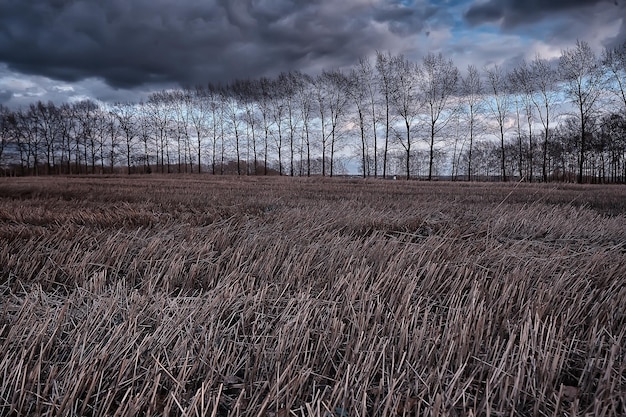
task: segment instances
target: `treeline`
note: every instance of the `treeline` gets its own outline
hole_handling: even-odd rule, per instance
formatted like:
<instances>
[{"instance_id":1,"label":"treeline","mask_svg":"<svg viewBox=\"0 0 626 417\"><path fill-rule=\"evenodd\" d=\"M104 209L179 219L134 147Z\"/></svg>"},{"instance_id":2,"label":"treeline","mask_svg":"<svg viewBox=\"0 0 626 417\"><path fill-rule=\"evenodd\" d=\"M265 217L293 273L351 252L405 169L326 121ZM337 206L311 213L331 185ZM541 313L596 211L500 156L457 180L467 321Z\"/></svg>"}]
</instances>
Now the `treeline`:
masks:
<instances>
[{"instance_id":1,"label":"treeline","mask_svg":"<svg viewBox=\"0 0 626 417\"><path fill-rule=\"evenodd\" d=\"M0 166L4 175L18 175L176 172L249 175L336 175L346 172L346 156L357 162L363 177L396 177L433 179L440 176L469 180L491 178L533 181L626 182L626 46L607 50L598 58L585 42L578 41L575 47L563 51L557 63L540 57L508 70L496 65L480 70L472 65L462 74L451 60L430 53L417 63L403 57L378 52L374 61L363 59L349 70L328 70L315 77L299 72L284 73L275 78L265 78L155 92L146 101L109 104L90 101L61 104L36 102L27 108L9 109L0 105Z\"/></svg>"}]
</instances>

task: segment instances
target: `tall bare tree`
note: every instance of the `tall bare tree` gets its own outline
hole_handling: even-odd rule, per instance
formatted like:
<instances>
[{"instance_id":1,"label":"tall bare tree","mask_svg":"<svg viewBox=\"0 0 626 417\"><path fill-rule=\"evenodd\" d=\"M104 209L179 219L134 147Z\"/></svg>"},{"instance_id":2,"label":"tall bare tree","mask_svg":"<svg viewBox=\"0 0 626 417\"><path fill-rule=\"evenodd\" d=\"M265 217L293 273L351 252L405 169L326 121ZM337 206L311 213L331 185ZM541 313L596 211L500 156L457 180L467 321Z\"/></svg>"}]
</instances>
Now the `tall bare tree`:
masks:
<instances>
[{"instance_id":1,"label":"tall bare tree","mask_svg":"<svg viewBox=\"0 0 626 417\"><path fill-rule=\"evenodd\" d=\"M39 166L42 141L42 137L38 131L36 106L31 105L28 110L21 110L16 113L16 118L17 122L16 127L19 133L18 138L18 145L20 149L21 162L22 166L22 172L25 172L24 168L29 169L32 167L34 175L39 175Z\"/></svg>"},{"instance_id":2,"label":"tall bare tree","mask_svg":"<svg viewBox=\"0 0 626 417\"><path fill-rule=\"evenodd\" d=\"M190 135L189 131L191 123L191 116L194 106L192 91L189 89L171 91L169 95L174 113L174 123L172 127L172 134L176 137L177 151L177 172L187 172L188 166L193 173L193 162L192 153L190 147Z\"/></svg>"},{"instance_id":3,"label":"tall bare tree","mask_svg":"<svg viewBox=\"0 0 626 417\"><path fill-rule=\"evenodd\" d=\"M295 142L297 129L300 122L300 115L297 110L296 93L298 89L298 83L301 82L299 75L293 72L280 74L277 81L282 91L283 101L285 108L287 121L287 125L289 137L289 152L290 156L289 169L289 175L294 176L295 172L294 158L295 156Z\"/></svg>"},{"instance_id":4,"label":"tall bare tree","mask_svg":"<svg viewBox=\"0 0 626 417\"><path fill-rule=\"evenodd\" d=\"M181 173L188 173L188 164L191 165L191 170L193 170L193 158L191 158L190 143L190 135L189 131L190 125L188 112L186 111L187 107L191 105L191 96L184 90L176 90L171 93L172 106L174 110L174 122L172 126L172 135L176 140L177 168L176 172Z\"/></svg>"},{"instance_id":5,"label":"tall bare tree","mask_svg":"<svg viewBox=\"0 0 626 417\"><path fill-rule=\"evenodd\" d=\"M375 178L378 177L378 121L379 117L378 113L379 101L379 97L377 93L376 76L374 69L371 65L369 60L365 58L360 58L358 66L358 72L360 75L361 82L366 93L366 100L369 107L369 113L373 143L372 142L373 174Z\"/></svg>"},{"instance_id":6,"label":"tall bare tree","mask_svg":"<svg viewBox=\"0 0 626 417\"><path fill-rule=\"evenodd\" d=\"M111 111L115 118L124 140L126 161L127 173L129 176L132 172L132 163L135 140L137 136L137 110L135 104L128 102L118 102L112 107Z\"/></svg>"},{"instance_id":7,"label":"tall bare tree","mask_svg":"<svg viewBox=\"0 0 626 417\"><path fill-rule=\"evenodd\" d=\"M580 131L579 142L578 169L577 182L582 184L584 177L584 167L590 131L589 127L592 119L594 117L603 86L603 79L599 61L590 46L585 41L578 41L573 48L563 50L559 62L560 75L564 83L564 92L576 108L576 116L579 122Z\"/></svg>"},{"instance_id":8,"label":"tall bare tree","mask_svg":"<svg viewBox=\"0 0 626 417\"><path fill-rule=\"evenodd\" d=\"M200 86L196 86L191 93L192 100L191 103L191 107L189 110L191 123L192 123L196 139L196 154L198 170L198 173L202 173L202 158L204 141L210 130L210 99L206 89Z\"/></svg>"},{"instance_id":9,"label":"tall bare tree","mask_svg":"<svg viewBox=\"0 0 626 417\"><path fill-rule=\"evenodd\" d=\"M42 137L45 150L44 150L46 161L46 174L51 174L55 163L55 146L57 142L58 132L58 123L59 113L57 108L51 101L46 104L39 101L35 105L31 105L31 111L33 111L33 119L37 126L38 134Z\"/></svg>"},{"instance_id":10,"label":"tall bare tree","mask_svg":"<svg viewBox=\"0 0 626 417\"><path fill-rule=\"evenodd\" d=\"M319 117L320 133L321 161L321 172L322 176L326 176L326 154L327 150L328 136L326 133L328 120L327 113L328 112L327 107L326 100L327 91L325 79L322 75L318 75L313 81L314 92L315 96L316 106L317 113Z\"/></svg>"},{"instance_id":11,"label":"tall bare tree","mask_svg":"<svg viewBox=\"0 0 626 417\"><path fill-rule=\"evenodd\" d=\"M397 133L396 137L405 151L406 179L409 180L411 176L411 151L413 140L412 132L415 123L422 109L423 99L421 95L418 83L422 70L418 65L410 61L403 56L392 57L392 104L394 111L402 121L405 129L404 134Z\"/></svg>"},{"instance_id":12,"label":"tall bare tree","mask_svg":"<svg viewBox=\"0 0 626 417\"><path fill-rule=\"evenodd\" d=\"M478 126L480 122L480 116L484 109L484 88L480 73L475 66L469 65L466 76L461 79L461 94L462 100L466 107L467 112L468 134L469 140L467 173L469 182L472 180L473 147Z\"/></svg>"},{"instance_id":13,"label":"tall bare tree","mask_svg":"<svg viewBox=\"0 0 626 417\"><path fill-rule=\"evenodd\" d=\"M528 173L527 180L532 183L533 177L533 170L534 162L533 158L534 152L533 134L534 116L534 96L537 90L535 79L532 68L523 59L519 64L510 74L511 82L515 91L517 99L522 109L526 120L528 139ZM518 135L521 139L521 129L518 115ZM523 173L520 170L520 179Z\"/></svg>"},{"instance_id":14,"label":"tall bare tree","mask_svg":"<svg viewBox=\"0 0 626 417\"><path fill-rule=\"evenodd\" d=\"M348 103L348 78L343 72L336 70L334 71L326 71L322 74L327 84L328 89L327 93L328 105L331 126L330 137L330 169L329 173L332 178L334 173L335 153L338 148L341 133L340 126L347 111Z\"/></svg>"},{"instance_id":15,"label":"tall bare tree","mask_svg":"<svg viewBox=\"0 0 626 417\"><path fill-rule=\"evenodd\" d=\"M368 92L363 73L357 69L352 68L348 79L349 81L348 92L356 113L356 121L359 129L360 141L361 165L363 179L369 174L368 162L369 158L368 153L368 146L366 136L366 116L369 110L368 101Z\"/></svg>"},{"instance_id":16,"label":"tall bare tree","mask_svg":"<svg viewBox=\"0 0 626 417\"><path fill-rule=\"evenodd\" d=\"M209 84L206 89L206 100L208 100L209 112L211 116L211 129L212 134L211 147L211 174L216 175L218 152L218 145L220 138L223 144L223 129L224 121L223 123L222 89L218 86L211 84Z\"/></svg>"},{"instance_id":17,"label":"tall bare tree","mask_svg":"<svg viewBox=\"0 0 626 417\"><path fill-rule=\"evenodd\" d=\"M72 158L73 152L72 147L74 142L73 138L76 130L76 125L74 117L74 113L71 104L65 103L58 107L59 116L58 125L58 132L60 144L61 159L60 163L62 166L60 170L71 175L72 171Z\"/></svg>"},{"instance_id":18,"label":"tall bare tree","mask_svg":"<svg viewBox=\"0 0 626 417\"><path fill-rule=\"evenodd\" d=\"M491 114L497 123L498 133L500 141L501 177L502 181L507 182L506 167L505 136L506 130L506 121L509 114L511 101L509 87L507 80L507 75L500 65L496 65L485 69L488 86L491 96L487 101Z\"/></svg>"},{"instance_id":19,"label":"tall bare tree","mask_svg":"<svg viewBox=\"0 0 626 417\"><path fill-rule=\"evenodd\" d=\"M257 98L261 119L263 135L263 159L264 175L268 174L269 142L272 135L273 118L272 117L272 95L273 83L269 78L263 77L258 80L257 89Z\"/></svg>"},{"instance_id":20,"label":"tall bare tree","mask_svg":"<svg viewBox=\"0 0 626 417\"><path fill-rule=\"evenodd\" d=\"M542 159L542 178L545 183L548 179L548 155L551 126L555 106L558 100L558 96L559 92L557 88L558 77L557 72L553 69L548 61L536 56L531 65L532 82L534 91L531 97L541 123L543 130Z\"/></svg>"},{"instance_id":21,"label":"tall bare tree","mask_svg":"<svg viewBox=\"0 0 626 417\"><path fill-rule=\"evenodd\" d=\"M419 80L421 90L428 115L429 127L429 161L428 180L432 179L435 150L436 137L440 135L452 119L458 108L452 100L456 93L460 76L459 71L452 61L445 59L441 53L437 55L430 53L423 58Z\"/></svg>"},{"instance_id":22,"label":"tall bare tree","mask_svg":"<svg viewBox=\"0 0 626 417\"><path fill-rule=\"evenodd\" d=\"M306 148L306 175L311 176L311 124L313 117L313 106L314 102L313 95L313 79L309 76L299 72L300 81L297 85L297 97L302 123L302 136L304 144Z\"/></svg>"},{"instance_id":23,"label":"tall bare tree","mask_svg":"<svg viewBox=\"0 0 626 417\"><path fill-rule=\"evenodd\" d=\"M234 136L237 170L237 175L242 175L242 160L241 156L243 145L242 141L243 123L243 118L241 112L241 103L243 99L243 86L241 85L241 81L235 81L234 83L228 86L224 99L225 109L229 123L230 131Z\"/></svg>"},{"instance_id":24,"label":"tall bare tree","mask_svg":"<svg viewBox=\"0 0 626 417\"><path fill-rule=\"evenodd\" d=\"M283 175L283 155L284 137L283 135L285 120L287 114L287 110L285 101L285 93L281 85L277 79L272 84L273 86L271 94L271 102L272 112L271 112L273 123L276 128L273 135L278 159L278 167L279 175Z\"/></svg>"},{"instance_id":25,"label":"tall bare tree","mask_svg":"<svg viewBox=\"0 0 626 417\"><path fill-rule=\"evenodd\" d=\"M13 136L11 120L12 114L8 107L0 104L0 164L3 164L3 158L6 154L5 150L10 143L12 143L11 139Z\"/></svg>"},{"instance_id":26,"label":"tall bare tree","mask_svg":"<svg viewBox=\"0 0 626 417\"><path fill-rule=\"evenodd\" d=\"M626 41L620 47L610 48L605 49L602 58L602 63L608 75L608 87L615 95L620 103L621 110L626 114Z\"/></svg>"},{"instance_id":27,"label":"tall bare tree","mask_svg":"<svg viewBox=\"0 0 626 417\"><path fill-rule=\"evenodd\" d=\"M153 125L152 125L146 103L142 101L138 103L138 136L143 149L143 169L144 173L151 173L152 169L150 164L151 156L151 148L152 144L156 145L156 143L151 140L153 136Z\"/></svg>"},{"instance_id":28,"label":"tall bare tree","mask_svg":"<svg viewBox=\"0 0 626 417\"><path fill-rule=\"evenodd\" d=\"M248 147L247 165L247 174L253 173L257 174L258 157L257 148L257 139L256 135L258 127L258 95L257 84L250 80L245 80L240 83L240 98L243 108L243 118L246 124L246 143ZM253 163L252 170L250 169L249 152L251 146Z\"/></svg>"},{"instance_id":29,"label":"tall bare tree","mask_svg":"<svg viewBox=\"0 0 626 417\"><path fill-rule=\"evenodd\" d=\"M77 132L82 147L83 157L83 161L86 173L93 173L95 169L97 150L97 118L99 110L99 106L94 102L90 100L86 100L75 103L73 106L74 114L77 124Z\"/></svg>"},{"instance_id":30,"label":"tall bare tree","mask_svg":"<svg viewBox=\"0 0 626 417\"><path fill-rule=\"evenodd\" d=\"M150 119L153 125L153 133L155 136L157 167L160 167L160 172L170 172L169 135L174 112L172 108L170 99L167 91L160 91L154 93L149 96L146 105Z\"/></svg>"},{"instance_id":31,"label":"tall bare tree","mask_svg":"<svg viewBox=\"0 0 626 417\"><path fill-rule=\"evenodd\" d=\"M393 63L394 59L390 53L384 54L377 50L376 62L377 80L379 92L382 96L385 118L385 141L383 149L383 178L387 177L387 171L388 157L390 134L393 122L392 118L391 105L392 99L395 94L395 88L393 80Z\"/></svg>"},{"instance_id":32,"label":"tall bare tree","mask_svg":"<svg viewBox=\"0 0 626 417\"><path fill-rule=\"evenodd\" d=\"M325 176L327 172L326 166L328 159L329 165L329 175L333 176L334 172L335 152L338 147L338 142L341 136L341 123L347 111L347 107L349 99L348 92L348 78L344 73L338 70L325 71L317 77L313 82L321 130L322 168L322 175Z\"/></svg>"}]
</instances>

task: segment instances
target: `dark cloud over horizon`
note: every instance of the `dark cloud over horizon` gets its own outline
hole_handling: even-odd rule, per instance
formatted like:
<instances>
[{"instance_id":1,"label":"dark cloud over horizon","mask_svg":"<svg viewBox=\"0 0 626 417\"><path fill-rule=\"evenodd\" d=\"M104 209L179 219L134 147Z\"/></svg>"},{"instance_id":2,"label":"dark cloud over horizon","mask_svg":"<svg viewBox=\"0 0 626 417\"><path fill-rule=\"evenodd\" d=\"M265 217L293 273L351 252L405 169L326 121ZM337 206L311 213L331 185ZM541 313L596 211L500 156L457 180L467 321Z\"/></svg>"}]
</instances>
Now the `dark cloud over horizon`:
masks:
<instances>
[{"instance_id":1,"label":"dark cloud over horizon","mask_svg":"<svg viewBox=\"0 0 626 417\"><path fill-rule=\"evenodd\" d=\"M534 22L538 19L543 18L552 13L563 12L582 7L588 7L599 3L614 4L614 1L604 0L528 0L524 1L514 0L490 0L482 2L475 2L464 15L470 24L479 24L487 22L491 22L503 19L502 25L506 27L513 26L523 23Z\"/></svg>"},{"instance_id":2,"label":"dark cloud over horizon","mask_svg":"<svg viewBox=\"0 0 626 417\"><path fill-rule=\"evenodd\" d=\"M572 32L582 34L591 29L595 29L594 20L602 16L606 17L609 22L622 18L620 32L614 39L605 40L606 46L614 46L626 40L626 0L529 0L525 1L511 0L488 0L486 1L475 1L469 8L464 15L467 22L474 26L486 23L498 23L503 30L516 28L522 25L565 18L569 18L567 29L555 23L553 36L571 37Z\"/></svg>"},{"instance_id":3,"label":"dark cloud over horizon","mask_svg":"<svg viewBox=\"0 0 626 417\"><path fill-rule=\"evenodd\" d=\"M378 50L404 54L417 61L426 51L441 52L454 59L462 69L470 62L480 67L492 63L514 62L535 53L546 53L552 58L578 38L590 41L596 49L626 40L626 0L567 0L522 2L509 0L130 0L0 0L0 102L20 105L33 99L70 100L91 97L105 101L142 97L155 89L278 75L282 71L299 70L314 74L324 69L347 67Z\"/></svg>"},{"instance_id":4,"label":"dark cloud over horizon","mask_svg":"<svg viewBox=\"0 0 626 417\"><path fill-rule=\"evenodd\" d=\"M321 62L330 62L336 65L347 64L370 52L373 48L386 49L393 47L395 34L420 33L426 20L436 12L431 6L407 6L400 2L343 1L323 0L306 1L268 0L186 0L182 1L160 0L47 0L21 1L17 0L0 1L0 62L5 62L11 70L71 82L91 77L100 77L113 87L129 88L145 84L171 83L188 84L226 81L230 79L272 74L282 70L300 69Z\"/></svg>"}]
</instances>

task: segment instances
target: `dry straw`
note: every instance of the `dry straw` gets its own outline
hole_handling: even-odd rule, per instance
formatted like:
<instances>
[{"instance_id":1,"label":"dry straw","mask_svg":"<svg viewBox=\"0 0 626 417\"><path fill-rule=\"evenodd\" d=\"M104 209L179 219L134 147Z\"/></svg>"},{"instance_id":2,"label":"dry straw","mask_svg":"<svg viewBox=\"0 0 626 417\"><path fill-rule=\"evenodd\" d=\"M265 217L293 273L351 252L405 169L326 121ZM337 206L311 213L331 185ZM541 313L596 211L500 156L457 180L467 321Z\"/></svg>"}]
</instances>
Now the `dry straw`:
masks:
<instances>
[{"instance_id":1,"label":"dry straw","mask_svg":"<svg viewBox=\"0 0 626 417\"><path fill-rule=\"evenodd\" d=\"M626 414L626 192L623 188L542 185L468 184L271 178L159 177L133 178L43 178L0 180L0 415L65 416L351 416L617 416Z\"/></svg>"}]
</instances>

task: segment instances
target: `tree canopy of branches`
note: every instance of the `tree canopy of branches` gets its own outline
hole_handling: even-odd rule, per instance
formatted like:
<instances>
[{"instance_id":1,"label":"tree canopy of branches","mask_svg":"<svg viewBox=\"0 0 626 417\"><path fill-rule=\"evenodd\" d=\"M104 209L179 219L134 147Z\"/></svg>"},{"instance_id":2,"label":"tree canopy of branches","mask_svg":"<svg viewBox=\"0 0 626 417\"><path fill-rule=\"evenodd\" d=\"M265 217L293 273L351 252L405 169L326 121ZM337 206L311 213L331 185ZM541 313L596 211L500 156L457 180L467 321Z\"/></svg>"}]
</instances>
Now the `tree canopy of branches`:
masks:
<instances>
[{"instance_id":1,"label":"tree canopy of branches","mask_svg":"<svg viewBox=\"0 0 626 417\"><path fill-rule=\"evenodd\" d=\"M187 173L251 175L332 176L357 171L362 177L449 178L482 179L626 182L626 154L623 129L626 116L626 45L606 50L598 57L585 41L578 41L574 47L563 50L557 64L540 57L508 67L493 64L482 71L471 65L462 74L451 60L440 54L428 53L417 63L402 55L379 52L371 60L365 57L349 69L327 69L314 76L292 70L273 78L238 80L223 85L211 84L153 92L145 101L109 104L89 100L72 103L35 102L24 108L0 107L0 173L7 175L93 174L104 173Z\"/></svg>"}]
</instances>

